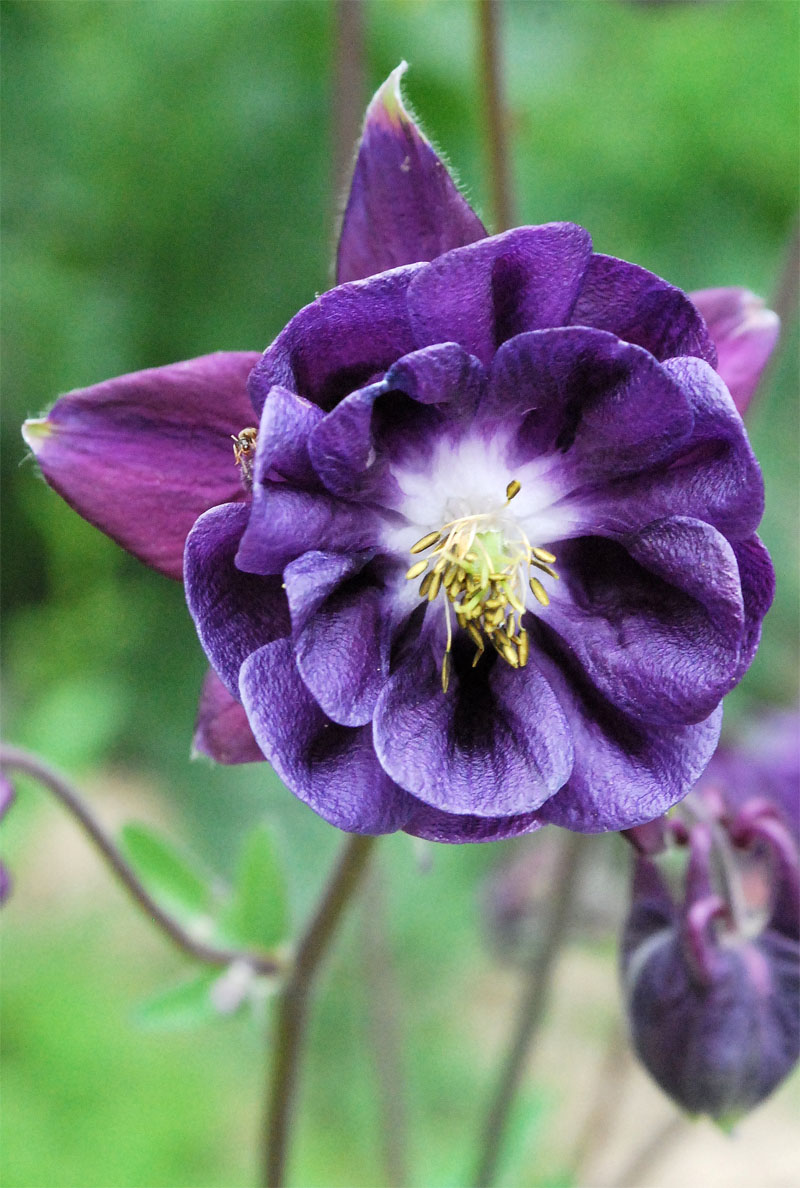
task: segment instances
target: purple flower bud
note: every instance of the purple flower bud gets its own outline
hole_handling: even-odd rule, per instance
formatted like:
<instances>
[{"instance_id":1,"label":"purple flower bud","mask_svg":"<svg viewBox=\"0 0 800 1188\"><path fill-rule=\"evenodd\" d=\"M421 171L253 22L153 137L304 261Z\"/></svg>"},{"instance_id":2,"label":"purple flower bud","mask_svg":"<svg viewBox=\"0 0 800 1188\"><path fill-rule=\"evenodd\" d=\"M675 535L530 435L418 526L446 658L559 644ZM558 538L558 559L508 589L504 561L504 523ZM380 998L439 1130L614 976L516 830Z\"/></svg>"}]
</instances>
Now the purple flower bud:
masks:
<instances>
[{"instance_id":1,"label":"purple flower bud","mask_svg":"<svg viewBox=\"0 0 800 1188\"><path fill-rule=\"evenodd\" d=\"M708 1114L726 1124L765 1099L790 1071L800 1056L800 927L800 856L796 823L782 801L789 756L784 753L772 769L744 750L723 749L682 807L688 862L676 885L666 877L673 864L640 852L635 861L632 904L622 940L622 973L633 1043L640 1058L659 1085L687 1112Z\"/></svg>"}]
</instances>

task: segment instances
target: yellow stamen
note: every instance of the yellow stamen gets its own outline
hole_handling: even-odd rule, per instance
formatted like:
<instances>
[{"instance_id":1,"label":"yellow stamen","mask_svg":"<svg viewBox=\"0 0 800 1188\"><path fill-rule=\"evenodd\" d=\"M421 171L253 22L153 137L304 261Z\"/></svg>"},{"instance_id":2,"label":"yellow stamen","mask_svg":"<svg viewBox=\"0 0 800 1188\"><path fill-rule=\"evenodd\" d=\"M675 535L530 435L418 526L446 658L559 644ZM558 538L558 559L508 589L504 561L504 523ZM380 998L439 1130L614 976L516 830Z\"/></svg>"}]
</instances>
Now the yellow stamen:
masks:
<instances>
[{"instance_id":1,"label":"yellow stamen","mask_svg":"<svg viewBox=\"0 0 800 1188\"><path fill-rule=\"evenodd\" d=\"M423 572L427 568L428 562L427 560L421 560L412 565L407 571L405 576L407 580L413 580Z\"/></svg>"},{"instance_id":2,"label":"yellow stamen","mask_svg":"<svg viewBox=\"0 0 800 1188\"><path fill-rule=\"evenodd\" d=\"M548 607L550 600L542 584L538 579L531 577L529 582L532 593L537 600L543 607Z\"/></svg>"},{"instance_id":3,"label":"yellow stamen","mask_svg":"<svg viewBox=\"0 0 800 1188\"><path fill-rule=\"evenodd\" d=\"M410 547L410 552L414 554L425 551L434 544L439 541L441 535L438 531L434 531L427 534Z\"/></svg>"}]
</instances>

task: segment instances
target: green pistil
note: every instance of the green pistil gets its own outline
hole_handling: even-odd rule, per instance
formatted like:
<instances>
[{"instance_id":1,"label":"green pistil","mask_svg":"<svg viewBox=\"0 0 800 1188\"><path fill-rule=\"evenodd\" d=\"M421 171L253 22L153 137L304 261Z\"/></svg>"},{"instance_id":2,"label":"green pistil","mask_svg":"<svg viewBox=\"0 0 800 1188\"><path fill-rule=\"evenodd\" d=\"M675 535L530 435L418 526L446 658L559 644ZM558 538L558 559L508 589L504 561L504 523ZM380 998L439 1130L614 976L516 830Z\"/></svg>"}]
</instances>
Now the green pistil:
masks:
<instances>
[{"instance_id":1,"label":"green pistil","mask_svg":"<svg viewBox=\"0 0 800 1188\"><path fill-rule=\"evenodd\" d=\"M521 626L528 586L542 606L548 605L549 599L540 580L528 577L532 565L557 579L558 574L551 568L556 556L544 549L532 546L520 529L516 540L511 540L498 528L479 529L480 524L496 518L496 513L484 513L446 523L440 531L428 533L411 547L412 555L430 551L429 557L413 563L405 575L409 581L421 577L419 596L432 602L442 589L445 594L447 643L442 665L442 687L448 690L452 633L450 610L454 612L458 625L469 634L477 649L473 662L474 667L485 651L484 641L488 640L507 663L516 668L526 666L529 654L528 634ZM506 488L507 506L520 490L520 483L514 479Z\"/></svg>"}]
</instances>

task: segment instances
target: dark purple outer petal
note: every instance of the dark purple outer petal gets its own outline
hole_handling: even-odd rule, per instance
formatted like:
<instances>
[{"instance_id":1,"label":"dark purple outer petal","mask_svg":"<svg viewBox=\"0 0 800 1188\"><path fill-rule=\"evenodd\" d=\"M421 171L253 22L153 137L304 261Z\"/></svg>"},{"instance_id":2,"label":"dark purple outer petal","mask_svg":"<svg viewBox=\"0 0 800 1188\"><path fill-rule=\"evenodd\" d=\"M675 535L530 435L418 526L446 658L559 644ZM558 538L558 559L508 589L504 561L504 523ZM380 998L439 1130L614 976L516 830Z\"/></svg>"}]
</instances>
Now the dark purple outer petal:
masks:
<instances>
[{"instance_id":1,"label":"dark purple outer petal","mask_svg":"<svg viewBox=\"0 0 800 1188\"><path fill-rule=\"evenodd\" d=\"M689 438L694 419L682 387L645 350L632 346L605 332L581 327L567 327L522 334L501 346L492 363L488 393L479 410L480 421L490 425L518 424L512 465L546 454L564 455L559 472L572 489L649 468L675 451L677 444Z\"/></svg>"},{"instance_id":2,"label":"dark purple outer petal","mask_svg":"<svg viewBox=\"0 0 800 1188\"><path fill-rule=\"evenodd\" d=\"M405 264L430 260L453 248L468 244L487 235L482 223L458 190L445 165L402 104L399 82L407 66L403 62L377 91L368 108L340 236L337 259L337 283L359 279Z\"/></svg>"},{"instance_id":3,"label":"dark purple outer petal","mask_svg":"<svg viewBox=\"0 0 800 1188\"><path fill-rule=\"evenodd\" d=\"M775 575L771 560L766 548L756 535L744 541L734 541L732 545L739 567L745 614L745 630L740 649L740 658L737 674L737 681L746 672L753 660L761 637L762 622L773 601L775 590Z\"/></svg>"},{"instance_id":4,"label":"dark purple outer petal","mask_svg":"<svg viewBox=\"0 0 800 1188\"><path fill-rule=\"evenodd\" d=\"M641 726L618 711L593 687L569 652L562 648L556 636L536 618L536 659L558 698L572 736L575 758L572 772L565 786L539 809L539 820L581 832L616 831L653 820L685 796L706 766L718 742L722 713L720 705L705 722L689 726Z\"/></svg>"},{"instance_id":5,"label":"dark purple outer petal","mask_svg":"<svg viewBox=\"0 0 800 1188\"><path fill-rule=\"evenodd\" d=\"M61 396L45 419L27 421L22 434L38 461L45 479L80 514L144 562L168 576L180 580L185 539L196 518L214 505L245 498L229 438L254 422L245 380L259 356L252 352L220 352L184 362L127 375Z\"/></svg>"},{"instance_id":6,"label":"dark purple outer petal","mask_svg":"<svg viewBox=\"0 0 800 1188\"><path fill-rule=\"evenodd\" d=\"M676 443L674 452L661 462L638 473L591 487L572 499L584 506L586 526L605 535L618 535L664 517L682 515L704 520L731 539L750 537L760 521L764 502L763 479L740 417L724 384L709 365L694 357L667 360L662 368L680 387L694 417L691 436Z\"/></svg>"},{"instance_id":7,"label":"dark purple outer petal","mask_svg":"<svg viewBox=\"0 0 800 1188\"><path fill-rule=\"evenodd\" d=\"M402 829L411 812L412 799L389 778L378 762L372 743L370 726L351 728L335 724L323 713L300 678L289 640L278 640L253 653L242 667L241 696L256 738L272 765L291 790L329 823L349 832L378 834Z\"/></svg>"},{"instance_id":8,"label":"dark purple outer petal","mask_svg":"<svg viewBox=\"0 0 800 1188\"><path fill-rule=\"evenodd\" d=\"M697 356L714 365L716 361L716 351L705 324L692 303L684 293L643 268L606 255L594 254L586 270L581 289L568 320L575 325L585 325L609 331L628 342L644 347L660 360L678 356Z\"/></svg>"},{"instance_id":9,"label":"dark purple outer petal","mask_svg":"<svg viewBox=\"0 0 800 1188\"><path fill-rule=\"evenodd\" d=\"M445 254L422 268L409 285L408 303L416 345L420 347L443 342L456 342L487 365L503 341L526 331L561 325L568 322L592 253L589 233L572 223L554 223L540 226L518 228Z\"/></svg>"},{"instance_id":10,"label":"dark purple outer petal","mask_svg":"<svg viewBox=\"0 0 800 1188\"><path fill-rule=\"evenodd\" d=\"M193 743L193 752L205 755L219 763L229 765L264 761L264 757L255 740L242 705L234 699L212 669L208 671L203 685Z\"/></svg>"},{"instance_id":11,"label":"dark purple outer petal","mask_svg":"<svg viewBox=\"0 0 800 1188\"><path fill-rule=\"evenodd\" d=\"M778 339L780 328L778 315L765 307L764 301L748 290L740 287L727 287L695 291L688 295L703 317L716 347L718 357L717 370L727 386L739 412L744 415Z\"/></svg>"},{"instance_id":12,"label":"dark purple outer petal","mask_svg":"<svg viewBox=\"0 0 800 1188\"><path fill-rule=\"evenodd\" d=\"M744 627L744 612L738 566L730 543L707 524L682 517L653 523L636 536L626 539L624 548L596 536L563 543L558 554L563 582L548 608L546 623L563 638L594 686L620 710L636 720L661 726L680 725L705 719L738 679Z\"/></svg>"},{"instance_id":13,"label":"dark purple outer petal","mask_svg":"<svg viewBox=\"0 0 800 1188\"><path fill-rule=\"evenodd\" d=\"M470 669L472 655L456 657L448 693L442 691L440 672L441 659L423 637L391 675L379 699L374 718L374 743L382 765L402 786L426 804L449 813L486 817L515 816L534 811L565 783L572 765L572 745L566 721L554 695L534 664L516 672L503 662L487 658L478 669Z\"/></svg>"},{"instance_id":14,"label":"dark purple outer petal","mask_svg":"<svg viewBox=\"0 0 800 1188\"><path fill-rule=\"evenodd\" d=\"M531 832L539 828L541 824L537 813L532 813L492 818L446 813L415 801L415 807L403 828L405 832L429 841L453 844L486 842L503 840Z\"/></svg>"},{"instance_id":15,"label":"dark purple outer petal","mask_svg":"<svg viewBox=\"0 0 800 1188\"><path fill-rule=\"evenodd\" d=\"M204 649L212 665L233 697L239 697L239 669L249 655L267 643L289 634L290 626L287 600L279 576L263 577L239 571L234 561L250 509L247 505L228 504L210 510L198 520L187 539L185 558L185 582L187 602Z\"/></svg>"},{"instance_id":16,"label":"dark purple outer petal","mask_svg":"<svg viewBox=\"0 0 800 1188\"><path fill-rule=\"evenodd\" d=\"M380 376L396 361L415 347L406 302L406 293L411 280L426 265L418 264L396 269L365 280L344 284L324 294L298 312L266 351L251 373L248 384L253 405L260 413L271 389L278 384L328 411L349 393Z\"/></svg>"}]
</instances>

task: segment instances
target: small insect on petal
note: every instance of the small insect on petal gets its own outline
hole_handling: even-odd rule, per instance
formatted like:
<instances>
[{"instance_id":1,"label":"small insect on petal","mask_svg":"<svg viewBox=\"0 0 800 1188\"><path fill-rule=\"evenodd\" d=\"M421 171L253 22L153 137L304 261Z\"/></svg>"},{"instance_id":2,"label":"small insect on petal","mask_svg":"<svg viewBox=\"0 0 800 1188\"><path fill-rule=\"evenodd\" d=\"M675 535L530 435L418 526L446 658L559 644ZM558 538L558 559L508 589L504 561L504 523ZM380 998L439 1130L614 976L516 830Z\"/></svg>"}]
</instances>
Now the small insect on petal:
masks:
<instances>
[{"instance_id":1,"label":"small insect on petal","mask_svg":"<svg viewBox=\"0 0 800 1188\"><path fill-rule=\"evenodd\" d=\"M549 605L550 599L542 584L537 578L530 577L530 588L535 597L540 604L545 607Z\"/></svg>"},{"instance_id":2,"label":"small insect on petal","mask_svg":"<svg viewBox=\"0 0 800 1188\"><path fill-rule=\"evenodd\" d=\"M426 569L428 564L427 560L422 560L412 565L405 574L407 580L413 580L422 573Z\"/></svg>"}]
</instances>

